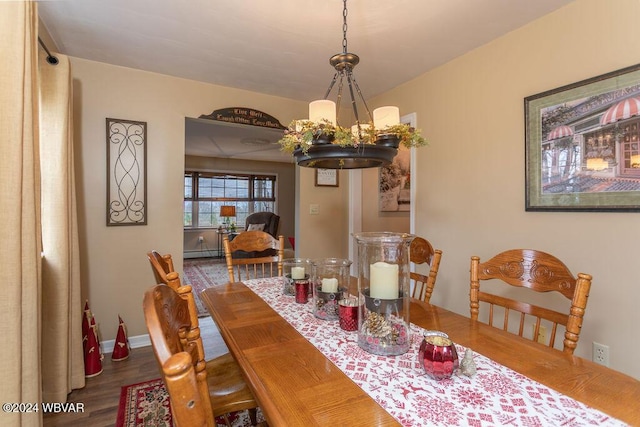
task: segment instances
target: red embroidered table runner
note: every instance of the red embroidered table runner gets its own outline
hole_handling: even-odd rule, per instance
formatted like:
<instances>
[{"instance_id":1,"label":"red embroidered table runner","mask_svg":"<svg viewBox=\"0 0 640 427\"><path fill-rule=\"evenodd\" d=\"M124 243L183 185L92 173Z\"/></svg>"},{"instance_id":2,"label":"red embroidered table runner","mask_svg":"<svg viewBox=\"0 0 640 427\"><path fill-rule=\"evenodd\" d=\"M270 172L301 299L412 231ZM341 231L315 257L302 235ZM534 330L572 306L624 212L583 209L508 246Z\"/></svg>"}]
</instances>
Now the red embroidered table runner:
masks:
<instances>
[{"instance_id":1,"label":"red embroidered table runner","mask_svg":"<svg viewBox=\"0 0 640 427\"><path fill-rule=\"evenodd\" d=\"M311 302L300 304L295 302L295 297L283 295L281 278L248 280L244 283L258 295L361 388L404 426L490 426L505 425L534 427L559 426L622 426L626 424L510 369L475 352L473 358L478 372L473 377L455 375L446 380L436 381L428 377L418 362L418 348L422 340L424 329L411 324L412 345L408 352L398 356L381 356L368 353L357 345L357 332L346 332L339 327L338 321L328 321L316 318L311 311ZM456 344L458 354L462 357L467 349Z\"/></svg>"}]
</instances>

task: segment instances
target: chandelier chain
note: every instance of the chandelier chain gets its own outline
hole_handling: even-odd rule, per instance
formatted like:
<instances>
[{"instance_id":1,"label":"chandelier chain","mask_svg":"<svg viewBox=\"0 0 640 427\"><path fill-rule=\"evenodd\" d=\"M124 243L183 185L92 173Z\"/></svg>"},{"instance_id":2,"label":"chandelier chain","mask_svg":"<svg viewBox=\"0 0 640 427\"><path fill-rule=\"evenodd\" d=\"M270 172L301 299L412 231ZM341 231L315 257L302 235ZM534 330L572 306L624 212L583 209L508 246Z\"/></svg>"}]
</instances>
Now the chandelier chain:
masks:
<instances>
[{"instance_id":1,"label":"chandelier chain","mask_svg":"<svg viewBox=\"0 0 640 427\"><path fill-rule=\"evenodd\" d=\"M343 5L344 3L343 10L343 53L347 53L348 52L347 45L347 12L348 14L347 7L347 0L343 0Z\"/></svg>"},{"instance_id":2,"label":"chandelier chain","mask_svg":"<svg viewBox=\"0 0 640 427\"><path fill-rule=\"evenodd\" d=\"M358 55L348 52L347 39L347 0L343 0L343 52L331 56L329 61L335 72L324 97L327 102L315 101L310 104L310 120L293 120L280 142L283 150L293 153L298 166L332 169L357 169L386 166L392 162L400 144L408 148L421 146L426 144L425 138L407 124L399 123L399 108L392 106L381 107L373 113L380 110L382 120L375 124L371 113L353 72L354 68L360 61ZM349 129L340 124L343 97L347 108L347 96L349 99L355 124ZM337 102L327 100L331 92L337 85Z\"/></svg>"}]
</instances>

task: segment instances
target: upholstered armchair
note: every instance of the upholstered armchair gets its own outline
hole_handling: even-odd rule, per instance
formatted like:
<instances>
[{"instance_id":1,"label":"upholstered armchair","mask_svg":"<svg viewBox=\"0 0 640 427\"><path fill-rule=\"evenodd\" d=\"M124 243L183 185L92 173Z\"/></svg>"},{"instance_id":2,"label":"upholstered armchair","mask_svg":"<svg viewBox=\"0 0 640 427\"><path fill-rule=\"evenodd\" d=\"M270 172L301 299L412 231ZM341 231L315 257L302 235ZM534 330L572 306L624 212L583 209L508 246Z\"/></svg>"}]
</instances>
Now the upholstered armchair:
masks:
<instances>
[{"instance_id":1,"label":"upholstered armchair","mask_svg":"<svg viewBox=\"0 0 640 427\"><path fill-rule=\"evenodd\" d=\"M278 233L280 217L272 212L255 212L247 217L246 220L245 231L255 231L253 230L263 231L278 239ZM265 256L272 256L276 255L277 251L272 249L270 249L260 252L254 252L248 253L240 250L233 252L233 258L243 258Z\"/></svg>"},{"instance_id":2,"label":"upholstered armchair","mask_svg":"<svg viewBox=\"0 0 640 427\"><path fill-rule=\"evenodd\" d=\"M250 215L246 218L246 223L245 230L248 231L257 230L266 232L273 236L274 238L278 238L278 234L279 224L280 217L272 212L257 212Z\"/></svg>"}]
</instances>

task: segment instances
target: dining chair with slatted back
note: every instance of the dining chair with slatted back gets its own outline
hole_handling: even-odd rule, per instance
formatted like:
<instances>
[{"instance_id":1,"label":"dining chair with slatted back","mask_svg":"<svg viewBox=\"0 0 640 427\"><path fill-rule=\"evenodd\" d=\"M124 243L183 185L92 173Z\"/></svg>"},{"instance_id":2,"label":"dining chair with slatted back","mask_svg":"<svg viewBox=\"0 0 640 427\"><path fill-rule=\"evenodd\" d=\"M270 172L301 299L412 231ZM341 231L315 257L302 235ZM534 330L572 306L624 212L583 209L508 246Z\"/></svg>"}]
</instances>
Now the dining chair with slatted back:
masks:
<instances>
[{"instance_id":1,"label":"dining chair with slatted back","mask_svg":"<svg viewBox=\"0 0 640 427\"><path fill-rule=\"evenodd\" d=\"M472 320L478 320L480 303L486 303L489 309L488 323L493 326L494 314L494 307L498 306L503 307L504 315L502 322L502 329L508 332L510 311L519 313L518 335L525 338L525 324L531 320L533 327L532 340L537 342L543 318L551 327L550 335L546 344L550 347L554 347L558 325L564 326L565 330L563 344L563 351L572 354L576 347L580 334L592 280L590 275L582 273L574 276L565 264L554 256L541 251L529 249L513 249L499 253L487 261L481 263L478 256L471 256L470 285L470 308ZM564 313L480 290L480 281L494 281L493 278L515 287L527 288L538 293L556 292L570 300L570 308Z\"/></svg>"},{"instance_id":2,"label":"dining chair with slatted back","mask_svg":"<svg viewBox=\"0 0 640 427\"><path fill-rule=\"evenodd\" d=\"M246 231L237 235L234 239L230 241L227 236L224 236L223 243L228 274L230 282L233 282L256 278L282 276L282 262L284 255L284 236L280 235L278 239L276 239L268 233L261 231ZM237 256L238 252L245 253L263 252L268 250L275 250L275 255L240 257Z\"/></svg>"},{"instance_id":3,"label":"dining chair with slatted back","mask_svg":"<svg viewBox=\"0 0 640 427\"><path fill-rule=\"evenodd\" d=\"M162 255L155 250L153 250L149 252L148 251L147 255L153 271L155 279L157 284L163 283L167 283L166 279L166 275L171 272L175 271L173 263L172 256L169 254Z\"/></svg>"},{"instance_id":4,"label":"dining chair with slatted back","mask_svg":"<svg viewBox=\"0 0 640 427\"><path fill-rule=\"evenodd\" d=\"M177 290L159 283L148 289L145 294L143 304L145 320L155 355L161 369L171 402L175 421L178 426L206 425L211 427L215 426L215 417L222 416L230 426L228 413L248 410L252 423L256 425L256 409L258 405L244 380L238 364L229 353L205 362L203 345L199 326L196 306L191 286L179 286ZM174 272L169 276L177 277ZM192 368L186 365L188 361Z\"/></svg>"},{"instance_id":5,"label":"dining chair with slatted back","mask_svg":"<svg viewBox=\"0 0 640 427\"><path fill-rule=\"evenodd\" d=\"M427 264L429 267L429 274L425 275L414 271L410 272L410 278L413 282L412 298L420 299L429 304L430 300L435 285L442 255L442 251L438 249L434 249L429 241L420 237L415 237L410 244L410 261L417 265Z\"/></svg>"}]
</instances>

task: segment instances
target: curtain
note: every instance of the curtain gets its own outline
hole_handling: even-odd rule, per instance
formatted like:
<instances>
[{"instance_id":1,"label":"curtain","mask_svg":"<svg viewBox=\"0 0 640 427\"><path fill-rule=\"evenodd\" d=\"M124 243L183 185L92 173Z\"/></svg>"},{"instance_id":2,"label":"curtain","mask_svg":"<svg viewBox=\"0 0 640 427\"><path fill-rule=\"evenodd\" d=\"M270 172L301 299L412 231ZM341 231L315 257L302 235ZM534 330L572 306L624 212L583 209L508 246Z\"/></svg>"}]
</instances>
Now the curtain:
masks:
<instances>
[{"instance_id":1,"label":"curtain","mask_svg":"<svg viewBox=\"0 0 640 427\"><path fill-rule=\"evenodd\" d=\"M41 402L40 341L41 232L40 225L40 191L38 129L37 32L37 5L30 2L0 2L0 50L3 54L0 78L0 136L2 143L2 166L0 170L0 207L2 214L0 229L2 240L0 247L0 258L2 262L2 291L0 295L0 323L2 327L2 344L0 348L0 377L2 381L0 396L1 402ZM0 426L33 426L42 424L41 412L21 414L1 411L0 416Z\"/></svg>"},{"instance_id":2,"label":"curtain","mask_svg":"<svg viewBox=\"0 0 640 427\"><path fill-rule=\"evenodd\" d=\"M39 59L40 83L40 141L42 201L42 244L43 248L42 271L42 381L43 399L47 402L64 402L72 389L83 387L85 383L81 322L83 311L80 292L79 249L78 236L72 122L72 83L69 59L65 55L55 54L59 64L53 65L46 61L46 53L40 48Z\"/></svg>"},{"instance_id":3,"label":"curtain","mask_svg":"<svg viewBox=\"0 0 640 427\"><path fill-rule=\"evenodd\" d=\"M0 348L0 377L2 381L0 396L2 403L65 402L71 389L85 386L81 328L82 310L80 293L79 254L73 153L71 76L68 58L60 55L58 65L47 64L43 52L38 59L37 4L31 1L19 2L0 2L0 45L3 57L0 79L0 137L3 159L0 169L0 230L3 240L0 249L3 277L0 295L0 320L3 330ZM42 426L42 410L31 413L0 412L0 426Z\"/></svg>"}]
</instances>

